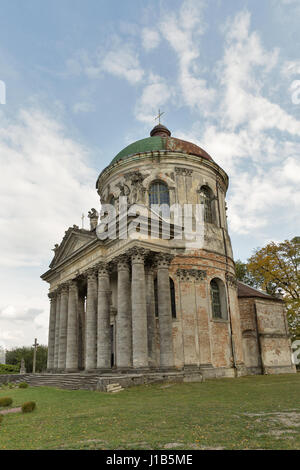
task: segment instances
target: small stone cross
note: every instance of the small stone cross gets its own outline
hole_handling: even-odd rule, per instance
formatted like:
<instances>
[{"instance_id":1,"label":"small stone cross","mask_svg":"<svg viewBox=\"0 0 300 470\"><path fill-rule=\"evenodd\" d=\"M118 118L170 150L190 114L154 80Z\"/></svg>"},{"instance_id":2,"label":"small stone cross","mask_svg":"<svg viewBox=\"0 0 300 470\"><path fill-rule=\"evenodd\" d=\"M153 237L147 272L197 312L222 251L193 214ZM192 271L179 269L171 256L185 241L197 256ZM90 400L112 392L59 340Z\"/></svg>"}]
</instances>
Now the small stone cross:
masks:
<instances>
[{"instance_id":1,"label":"small stone cross","mask_svg":"<svg viewBox=\"0 0 300 470\"><path fill-rule=\"evenodd\" d=\"M37 372L36 371L36 357L37 347L40 345L37 343L37 339L36 337L33 345L34 350L33 353L33 373Z\"/></svg>"},{"instance_id":2,"label":"small stone cross","mask_svg":"<svg viewBox=\"0 0 300 470\"><path fill-rule=\"evenodd\" d=\"M164 112L160 112L160 108L158 111L158 116L155 117L155 120L159 119L158 120L160 125L160 117L164 114L166 114Z\"/></svg>"}]
</instances>

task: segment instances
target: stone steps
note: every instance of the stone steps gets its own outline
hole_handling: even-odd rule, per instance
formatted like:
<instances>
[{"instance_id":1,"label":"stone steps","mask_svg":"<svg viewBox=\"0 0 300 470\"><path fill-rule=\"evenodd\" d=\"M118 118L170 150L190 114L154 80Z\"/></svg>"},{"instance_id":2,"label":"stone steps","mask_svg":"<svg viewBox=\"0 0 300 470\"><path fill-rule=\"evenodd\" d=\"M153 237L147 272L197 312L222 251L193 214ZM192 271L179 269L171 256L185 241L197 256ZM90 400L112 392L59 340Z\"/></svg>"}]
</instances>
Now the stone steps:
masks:
<instances>
[{"instance_id":1,"label":"stone steps","mask_svg":"<svg viewBox=\"0 0 300 470\"><path fill-rule=\"evenodd\" d=\"M111 393L116 393L124 390L124 388L118 383L111 383L106 386L106 392Z\"/></svg>"},{"instance_id":2,"label":"stone steps","mask_svg":"<svg viewBox=\"0 0 300 470\"><path fill-rule=\"evenodd\" d=\"M17 382L26 381L29 385L34 387L43 386L54 387L64 389L69 389L74 390L81 389L94 390L97 388L97 384L99 380L99 376L93 376L78 374L79 375L59 374L29 374L23 379Z\"/></svg>"},{"instance_id":3,"label":"stone steps","mask_svg":"<svg viewBox=\"0 0 300 470\"><path fill-rule=\"evenodd\" d=\"M12 375L0 376L0 383L13 382L17 383L26 382L33 387L45 386L48 387L53 387L61 389L76 390L80 389L89 390L96 390L111 393L116 393L128 387L147 384L152 384L164 382L203 382L203 375L194 371L184 372L180 372L166 372L138 373L131 373L126 374L122 373L86 373L82 372L76 373L44 373L17 375Z\"/></svg>"}]
</instances>

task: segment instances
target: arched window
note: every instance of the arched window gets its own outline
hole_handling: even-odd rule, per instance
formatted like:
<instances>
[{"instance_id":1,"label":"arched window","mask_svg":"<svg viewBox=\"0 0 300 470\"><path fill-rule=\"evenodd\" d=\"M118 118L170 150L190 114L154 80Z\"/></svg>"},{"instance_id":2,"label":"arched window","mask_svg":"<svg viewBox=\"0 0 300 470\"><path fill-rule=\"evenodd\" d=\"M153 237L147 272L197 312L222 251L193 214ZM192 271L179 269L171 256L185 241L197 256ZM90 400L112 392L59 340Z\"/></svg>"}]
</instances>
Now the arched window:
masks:
<instances>
[{"instance_id":1,"label":"arched window","mask_svg":"<svg viewBox=\"0 0 300 470\"><path fill-rule=\"evenodd\" d=\"M204 222L213 223L212 201L212 192L209 187L205 186L202 186L200 190L200 201L204 206Z\"/></svg>"},{"instance_id":2,"label":"arched window","mask_svg":"<svg viewBox=\"0 0 300 470\"><path fill-rule=\"evenodd\" d=\"M172 318L176 318L176 305L175 292L175 288L174 281L170 278L169 277L170 286L170 290L171 308ZM158 293L157 278L155 278L154 283L154 290L155 310L155 315L158 319Z\"/></svg>"},{"instance_id":3,"label":"arched window","mask_svg":"<svg viewBox=\"0 0 300 470\"><path fill-rule=\"evenodd\" d=\"M168 187L165 183L161 182L156 182L152 183L149 189L149 202L150 206L153 204L165 204L169 205L170 204L169 197L169 191Z\"/></svg>"},{"instance_id":4,"label":"arched window","mask_svg":"<svg viewBox=\"0 0 300 470\"><path fill-rule=\"evenodd\" d=\"M216 318L222 318L220 292L218 284L216 280L212 280L210 284L211 289L212 309L213 317Z\"/></svg>"},{"instance_id":5,"label":"arched window","mask_svg":"<svg viewBox=\"0 0 300 470\"><path fill-rule=\"evenodd\" d=\"M212 314L213 318L218 319L222 319L227 320L227 310L226 293L224 283L220 279L216 279L211 280L210 285L211 296Z\"/></svg>"},{"instance_id":6,"label":"arched window","mask_svg":"<svg viewBox=\"0 0 300 470\"><path fill-rule=\"evenodd\" d=\"M175 318L176 318L176 306L175 291L175 287L174 282L170 277L170 289L171 303L171 307L172 317Z\"/></svg>"},{"instance_id":7,"label":"arched window","mask_svg":"<svg viewBox=\"0 0 300 470\"><path fill-rule=\"evenodd\" d=\"M109 198L109 204L114 206L115 204L115 199L113 195Z\"/></svg>"}]
</instances>

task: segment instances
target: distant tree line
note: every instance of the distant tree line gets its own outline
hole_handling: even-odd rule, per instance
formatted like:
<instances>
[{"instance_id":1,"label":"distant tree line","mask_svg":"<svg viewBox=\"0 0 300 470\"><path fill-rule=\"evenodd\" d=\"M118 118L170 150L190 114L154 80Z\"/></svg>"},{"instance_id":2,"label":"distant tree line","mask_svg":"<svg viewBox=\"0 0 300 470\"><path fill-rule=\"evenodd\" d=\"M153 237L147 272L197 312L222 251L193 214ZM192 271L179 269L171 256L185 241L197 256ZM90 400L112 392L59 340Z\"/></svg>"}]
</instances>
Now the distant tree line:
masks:
<instances>
[{"instance_id":1,"label":"distant tree line","mask_svg":"<svg viewBox=\"0 0 300 470\"><path fill-rule=\"evenodd\" d=\"M33 347L27 347L23 346L25 347L14 348L6 351L6 364L17 365L19 368L21 364L21 359L24 358L26 370L26 372L32 372L33 368ZM47 368L47 356L48 350L47 346L41 345L37 347L36 362L36 372L44 372Z\"/></svg>"}]
</instances>

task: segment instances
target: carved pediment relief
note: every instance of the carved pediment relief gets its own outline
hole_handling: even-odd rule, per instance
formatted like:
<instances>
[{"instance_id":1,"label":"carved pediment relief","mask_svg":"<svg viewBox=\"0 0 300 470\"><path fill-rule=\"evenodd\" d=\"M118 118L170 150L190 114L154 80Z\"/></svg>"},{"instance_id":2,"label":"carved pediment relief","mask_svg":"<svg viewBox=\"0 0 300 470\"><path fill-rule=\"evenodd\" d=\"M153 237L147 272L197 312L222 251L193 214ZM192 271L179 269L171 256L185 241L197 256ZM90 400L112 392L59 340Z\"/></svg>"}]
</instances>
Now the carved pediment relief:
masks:
<instances>
[{"instance_id":1,"label":"carved pediment relief","mask_svg":"<svg viewBox=\"0 0 300 470\"><path fill-rule=\"evenodd\" d=\"M55 248L53 250L55 254L53 259L50 265L50 269L54 267L65 259L66 259L78 250L93 240L96 239L96 235L94 231L89 231L81 229L77 228L69 228L65 233L65 235L60 245L55 245Z\"/></svg>"}]
</instances>

